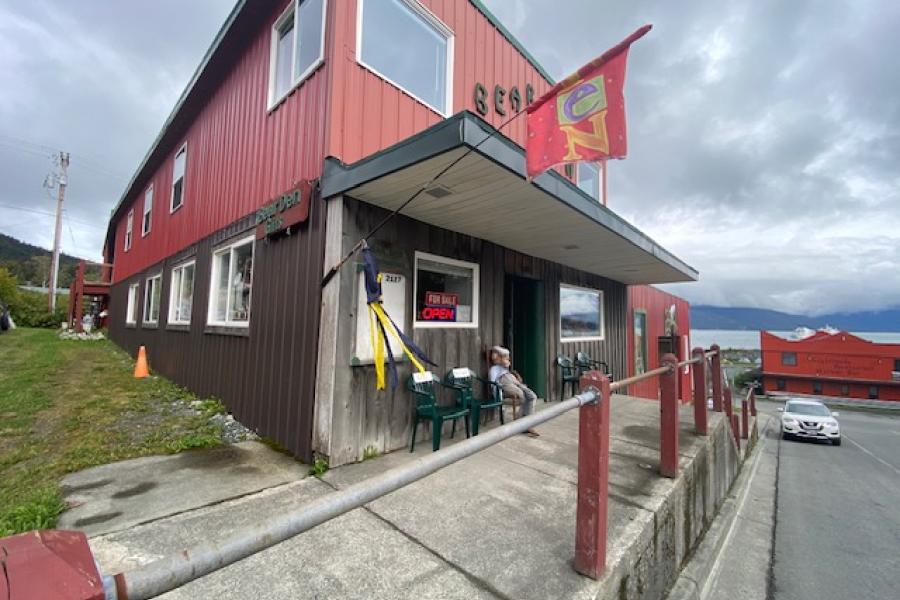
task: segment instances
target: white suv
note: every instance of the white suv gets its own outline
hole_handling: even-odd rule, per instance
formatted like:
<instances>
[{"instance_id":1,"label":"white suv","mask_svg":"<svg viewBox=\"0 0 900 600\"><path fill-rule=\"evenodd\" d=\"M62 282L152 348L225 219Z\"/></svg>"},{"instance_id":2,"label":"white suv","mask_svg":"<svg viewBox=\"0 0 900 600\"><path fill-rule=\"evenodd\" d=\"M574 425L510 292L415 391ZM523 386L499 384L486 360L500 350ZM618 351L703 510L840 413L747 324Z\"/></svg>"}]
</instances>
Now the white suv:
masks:
<instances>
[{"instance_id":1,"label":"white suv","mask_svg":"<svg viewBox=\"0 0 900 600\"><path fill-rule=\"evenodd\" d=\"M823 403L809 400L797 400L793 399L786 402L785 407L777 410L783 413L781 417L781 430L783 439L798 438L829 440L834 446L841 446L841 436L839 422L835 419L840 413L830 411Z\"/></svg>"}]
</instances>

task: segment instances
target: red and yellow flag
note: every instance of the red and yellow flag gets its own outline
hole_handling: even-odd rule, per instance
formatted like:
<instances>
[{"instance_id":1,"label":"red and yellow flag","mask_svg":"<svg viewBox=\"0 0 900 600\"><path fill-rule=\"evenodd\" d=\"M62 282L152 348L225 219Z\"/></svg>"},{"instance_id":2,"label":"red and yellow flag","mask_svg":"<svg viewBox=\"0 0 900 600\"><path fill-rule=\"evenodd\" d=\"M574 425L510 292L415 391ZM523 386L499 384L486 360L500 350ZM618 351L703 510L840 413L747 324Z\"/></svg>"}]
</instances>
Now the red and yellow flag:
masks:
<instances>
[{"instance_id":1,"label":"red and yellow flag","mask_svg":"<svg viewBox=\"0 0 900 600\"><path fill-rule=\"evenodd\" d=\"M528 107L526 153L527 173L530 178L555 165L580 161L595 161L610 158L625 158L627 148L625 111L623 90L629 46L651 29L651 25L644 25L620 43L557 84Z\"/></svg>"}]
</instances>

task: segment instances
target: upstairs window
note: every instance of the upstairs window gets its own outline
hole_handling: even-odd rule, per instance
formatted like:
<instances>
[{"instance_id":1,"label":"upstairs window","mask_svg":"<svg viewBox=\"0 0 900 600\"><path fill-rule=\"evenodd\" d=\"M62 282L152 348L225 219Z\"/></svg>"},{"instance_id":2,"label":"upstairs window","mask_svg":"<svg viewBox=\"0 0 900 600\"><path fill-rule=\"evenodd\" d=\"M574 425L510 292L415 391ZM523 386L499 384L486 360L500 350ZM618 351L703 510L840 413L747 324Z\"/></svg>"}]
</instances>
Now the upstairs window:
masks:
<instances>
[{"instance_id":1,"label":"upstairs window","mask_svg":"<svg viewBox=\"0 0 900 600\"><path fill-rule=\"evenodd\" d=\"M248 326L250 315L254 247L254 236L249 236L215 251L213 255L211 279L212 283L208 316L209 325L230 326Z\"/></svg>"},{"instance_id":2,"label":"upstairs window","mask_svg":"<svg viewBox=\"0 0 900 600\"><path fill-rule=\"evenodd\" d=\"M146 324L154 324L158 323L160 303L161 285L161 273L147 279L144 294L144 299L143 322Z\"/></svg>"},{"instance_id":3,"label":"upstairs window","mask_svg":"<svg viewBox=\"0 0 900 600\"><path fill-rule=\"evenodd\" d=\"M127 214L125 235L124 242L124 251L130 250L132 246L134 213L134 209L131 209Z\"/></svg>"},{"instance_id":4,"label":"upstairs window","mask_svg":"<svg viewBox=\"0 0 900 600\"><path fill-rule=\"evenodd\" d=\"M577 184L580 189L600 202L601 196L601 168L599 163L587 162L582 162L578 164L577 171L578 177Z\"/></svg>"},{"instance_id":5,"label":"upstairs window","mask_svg":"<svg viewBox=\"0 0 900 600\"><path fill-rule=\"evenodd\" d=\"M444 116L448 116L451 111L452 85L453 34L440 20L414 0L360 0L358 11L357 44L357 60L364 66Z\"/></svg>"},{"instance_id":6,"label":"upstairs window","mask_svg":"<svg viewBox=\"0 0 900 600\"><path fill-rule=\"evenodd\" d=\"M126 319L126 324L133 325L137 323L138 315L137 317L139 302L139 284L135 283L130 285L128 289Z\"/></svg>"},{"instance_id":7,"label":"upstairs window","mask_svg":"<svg viewBox=\"0 0 900 600\"><path fill-rule=\"evenodd\" d=\"M797 366L797 356L795 352L781 352L781 364L785 366Z\"/></svg>"},{"instance_id":8,"label":"upstairs window","mask_svg":"<svg viewBox=\"0 0 900 600\"><path fill-rule=\"evenodd\" d=\"M170 212L173 212L181 207L184 202L185 174L186 170L187 148L186 142L177 153L174 160L173 169L173 179Z\"/></svg>"},{"instance_id":9,"label":"upstairs window","mask_svg":"<svg viewBox=\"0 0 900 600\"><path fill-rule=\"evenodd\" d=\"M145 192L144 200L142 224L142 237L147 235L151 229L152 208L153 198L153 185L151 184Z\"/></svg>"},{"instance_id":10,"label":"upstairs window","mask_svg":"<svg viewBox=\"0 0 900 600\"><path fill-rule=\"evenodd\" d=\"M301 0L293 2L275 23L272 32L270 68L269 109L274 108L289 92L314 71L323 60L324 52L325 0Z\"/></svg>"},{"instance_id":11,"label":"upstairs window","mask_svg":"<svg viewBox=\"0 0 900 600\"><path fill-rule=\"evenodd\" d=\"M192 298L195 266L196 262L192 261L176 267L172 271L172 275L170 291L169 314L168 323L186 325L190 323L192 304Z\"/></svg>"}]
</instances>

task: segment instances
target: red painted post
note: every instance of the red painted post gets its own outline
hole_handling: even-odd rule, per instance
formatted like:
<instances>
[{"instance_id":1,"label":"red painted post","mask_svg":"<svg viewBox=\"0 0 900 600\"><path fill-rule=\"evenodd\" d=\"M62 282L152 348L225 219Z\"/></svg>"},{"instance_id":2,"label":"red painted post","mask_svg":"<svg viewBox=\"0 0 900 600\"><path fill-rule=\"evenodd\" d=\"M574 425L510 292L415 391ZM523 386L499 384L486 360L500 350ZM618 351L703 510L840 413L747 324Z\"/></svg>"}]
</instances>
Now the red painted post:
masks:
<instances>
[{"instance_id":1,"label":"red painted post","mask_svg":"<svg viewBox=\"0 0 900 600\"><path fill-rule=\"evenodd\" d=\"M664 477L672 478L677 477L678 471L679 428L678 399L678 380L677 357L670 353L663 356L661 366L670 366L670 371L660 376L659 380L660 390L660 474Z\"/></svg>"},{"instance_id":2,"label":"red painted post","mask_svg":"<svg viewBox=\"0 0 900 600\"><path fill-rule=\"evenodd\" d=\"M723 406L727 421L732 427L735 440L737 440L739 436L734 425L736 416L733 411L733 401L732 390L730 386L724 386L724 393Z\"/></svg>"},{"instance_id":3,"label":"red painted post","mask_svg":"<svg viewBox=\"0 0 900 600\"><path fill-rule=\"evenodd\" d=\"M750 407L751 415L755 417L757 416L757 413L755 399L755 390L751 388L750 395Z\"/></svg>"},{"instance_id":4,"label":"red painted post","mask_svg":"<svg viewBox=\"0 0 900 600\"><path fill-rule=\"evenodd\" d=\"M741 430L741 435L742 439L748 439L749 423L749 403L746 395L742 400ZM752 394L752 391L749 393Z\"/></svg>"},{"instance_id":5,"label":"red painted post","mask_svg":"<svg viewBox=\"0 0 900 600\"><path fill-rule=\"evenodd\" d=\"M609 378L598 371L585 372L580 381L581 392L591 389L598 390L599 402L582 406L579 413L578 478L576 524L576 543L574 565L575 571L597 580L605 572L607 535L610 426L609 420L611 395Z\"/></svg>"},{"instance_id":6,"label":"red painted post","mask_svg":"<svg viewBox=\"0 0 900 600\"><path fill-rule=\"evenodd\" d=\"M731 419L731 426L735 442L737 442L740 437L740 426L738 417L736 414L732 414Z\"/></svg>"},{"instance_id":7,"label":"red painted post","mask_svg":"<svg viewBox=\"0 0 900 600\"><path fill-rule=\"evenodd\" d=\"M691 367L693 378L693 386L694 390L693 394L695 429L695 434L704 436L708 434L707 419L706 384L705 361L703 349L698 347L693 349L692 354L692 359L699 359L699 362L693 363Z\"/></svg>"},{"instance_id":8,"label":"red painted post","mask_svg":"<svg viewBox=\"0 0 900 600\"><path fill-rule=\"evenodd\" d=\"M722 412L723 408L722 383L722 376L720 350L719 346L715 344L711 346L710 350L716 353L711 358L711 370L713 398L713 411L718 412Z\"/></svg>"}]
</instances>

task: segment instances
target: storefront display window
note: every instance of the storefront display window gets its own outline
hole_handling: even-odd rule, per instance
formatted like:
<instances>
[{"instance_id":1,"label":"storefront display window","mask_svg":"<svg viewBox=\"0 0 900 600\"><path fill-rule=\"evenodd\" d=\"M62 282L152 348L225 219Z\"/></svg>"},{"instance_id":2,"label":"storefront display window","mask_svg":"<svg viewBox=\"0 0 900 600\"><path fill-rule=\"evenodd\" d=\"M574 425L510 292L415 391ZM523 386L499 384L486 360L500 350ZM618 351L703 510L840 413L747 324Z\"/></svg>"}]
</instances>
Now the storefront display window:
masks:
<instances>
[{"instance_id":1,"label":"storefront display window","mask_svg":"<svg viewBox=\"0 0 900 600\"><path fill-rule=\"evenodd\" d=\"M432 14L424 8L415 0L365 0L360 2L360 10L357 45L359 63L386 79L444 116L448 116L451 93L450 89L452 56L452 32Z\"/></svg>"},{"instance_id":2,"label":"storefront display window","mask_svg":"<svg viewBox=\"0 0 900 600\"><path fill-rule=\"evenodd\" d=\"M249 322L251 297L254 242L254 237L250 236L214 252L211 279L213 288L210 295L209 324L214 325L239 326L247 326Z\"/></svg>"},{"instance_id":3,"label":"storefront display window","mask_svg":"<svg viewBox=\"0 0 900 600\"><path fill-rule=\"evenodd\" d=\"M429 254L417 252L415 259L415 318L414 322L416 327L478 327L478 294L479 268L477 264L447 258Z\"/></svg>"},{"instance_id":4,"label":"storefront display window","mask_svg":"<svg viewBox=\"0 0 900 600\"><path fill-rule=\"evenodd\" d=\"M593 289L561 284L560 289L560 336L562 342L604 340L603 305L603 291Z\"/></svg>"}]
</instances>

